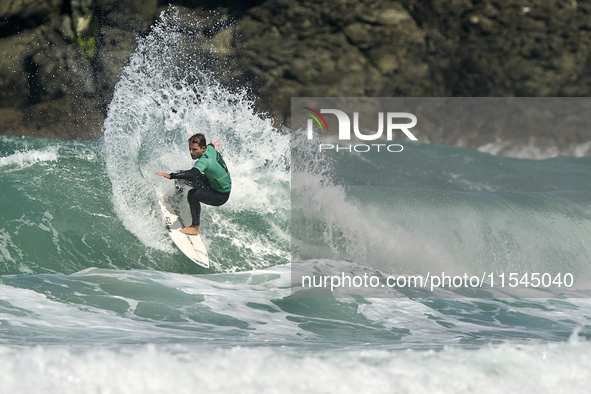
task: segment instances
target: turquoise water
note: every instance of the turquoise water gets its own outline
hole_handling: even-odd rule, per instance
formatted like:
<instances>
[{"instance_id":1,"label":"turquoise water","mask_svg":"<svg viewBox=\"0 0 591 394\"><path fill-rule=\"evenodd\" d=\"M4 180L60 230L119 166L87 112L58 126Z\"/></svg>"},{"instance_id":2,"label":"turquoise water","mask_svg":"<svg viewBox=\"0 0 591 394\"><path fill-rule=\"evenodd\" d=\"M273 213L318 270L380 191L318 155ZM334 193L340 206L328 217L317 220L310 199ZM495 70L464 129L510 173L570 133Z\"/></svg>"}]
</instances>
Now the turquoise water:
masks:
<instances>
[{"instance_id":1,"label":"turquoise water","mask_svg":"<svg viewBox=\"0 0 591 394\"><path fill-rule=\"evenodd\" d=\"M313 164L295 168L292 198L293 233L295 252L298 258L308 262L320 259L343 260L376 270L385 275L441 273L482 277L493 275L497 282L504 276L506 285L510 273L516 273L520 279L527 273L547 274L545 278L569 277L569 286L549 290L552 294L589 297L591 244L591 186L588 181L591 164L590 158L557 157L543 160L519 159L493 156L473 149L401 142L406 147L402 153L330 153ZM576 294L569 290L581 290Z\"/></svg>"},{"instance_id":2,"label":"turquoise water","mask_svg":"<svg viewBox=\"0 0 591 394\"><path fill-rule=\"evenodd\" d=\"M277 130L253 111L246 93L226 91L199 68L170 69L179 39L165 22L143 40L118 85L104 127L104 138L92 142L0 137L0 357L0 391L14 393L167 392L406 393L587 392L591 379L589 370L591 301L550 292L543 298L423 298L409 293L395 298L347 297L298 298L291 295L292 265L311 260L321 268L340 265L369 267L390 275L436 264L447 269L570 270L582 284L589 274L591 218L590 158L560 157L544 160L500 158L474 150L433 144L405 144L404 154L335 156L325 162L292 161L290 132ZM188 168L191 164L185 140L199 130L222 142L222 153L232 173L234 188L229 202L221 207L204 207L202 230L214 264L209 271L195 266L174 247L164 229L157 198L172 191L173 184L153 173ZM296 198L291 195L293 169L310 175ZM292 225L307 221L316 225L311 234L292 233Z\"/></svg>"}]
</instances>

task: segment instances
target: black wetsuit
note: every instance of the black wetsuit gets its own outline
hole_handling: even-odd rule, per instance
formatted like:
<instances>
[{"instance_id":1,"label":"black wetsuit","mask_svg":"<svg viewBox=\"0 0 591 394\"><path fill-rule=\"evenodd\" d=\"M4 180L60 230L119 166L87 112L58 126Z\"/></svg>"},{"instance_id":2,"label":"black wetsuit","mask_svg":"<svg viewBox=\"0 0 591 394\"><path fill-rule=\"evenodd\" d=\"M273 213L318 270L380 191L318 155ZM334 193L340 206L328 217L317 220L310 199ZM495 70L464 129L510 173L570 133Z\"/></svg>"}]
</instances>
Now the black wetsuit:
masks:
<instances>
[{"instance_id":1,"label":"black wetsuit","mask_svg":"<svg viewBox=\"0 0 591 394\"><path fill-rule=\"evenodd\" d=\"M209 144L207 149L190 170L170 174L171 179L185 179L192 188L188 193L188 201L191 209L192 219L192 226L200 226L200 221L201 203L213 206L220 206L226 203L229 199L231 187L231 181L228 169L221 155L214 149L213 145Z\"/></svg>"}]
</instances>

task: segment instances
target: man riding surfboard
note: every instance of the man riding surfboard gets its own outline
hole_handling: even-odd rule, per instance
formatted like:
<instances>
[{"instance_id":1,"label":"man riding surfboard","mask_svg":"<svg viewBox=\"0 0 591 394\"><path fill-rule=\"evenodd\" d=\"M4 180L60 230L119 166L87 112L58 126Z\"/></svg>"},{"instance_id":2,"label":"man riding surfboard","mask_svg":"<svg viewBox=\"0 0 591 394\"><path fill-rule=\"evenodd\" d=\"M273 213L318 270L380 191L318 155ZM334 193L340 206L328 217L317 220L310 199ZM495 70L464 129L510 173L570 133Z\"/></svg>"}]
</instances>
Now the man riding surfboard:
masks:
<instances>
[{"instance_id":1,"label":"man riding surfboard","mask_svg":"<svg viewBox=\"0 0 591 394\"><path fill-rule=\"evenodd\" d=\"M168 179L183 179L188 180L193 187L188 193L187 197L191 211L192 219L192 225L178 230L187 235L199 235L201 203L213 206L220 206L226 203L229 199L231 188L231 179L229 171L223 158L217 150L220 144L216 141L208 145L203 134L197 133L189 138L189 150L192 159L197 160L194 165L190 170L171 173L157 172L156 175L162 176Z\"/></svg>"}]
</instances>

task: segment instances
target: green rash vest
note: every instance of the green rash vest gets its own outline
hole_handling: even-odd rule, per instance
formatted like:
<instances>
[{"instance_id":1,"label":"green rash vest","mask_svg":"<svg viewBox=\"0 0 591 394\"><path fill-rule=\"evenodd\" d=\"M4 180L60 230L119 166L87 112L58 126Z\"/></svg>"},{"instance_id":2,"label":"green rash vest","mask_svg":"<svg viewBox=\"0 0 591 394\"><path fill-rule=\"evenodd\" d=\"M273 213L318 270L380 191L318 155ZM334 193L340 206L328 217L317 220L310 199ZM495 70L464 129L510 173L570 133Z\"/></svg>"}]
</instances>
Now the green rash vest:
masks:
<instances>
[{"instance_id":1,"label":"green rash vest","mask_svg":"<svg viewBox=\"0 0 591 394\"><path fill-rule=\"evenodd\" d=\"M200 158L196 161L193 167L197 169L207 177L213 189L221 193L228 193L231 189L231 178L225 162L221 155L212 145L208 145L207 148Z\"/></svg>"}]
</instances>

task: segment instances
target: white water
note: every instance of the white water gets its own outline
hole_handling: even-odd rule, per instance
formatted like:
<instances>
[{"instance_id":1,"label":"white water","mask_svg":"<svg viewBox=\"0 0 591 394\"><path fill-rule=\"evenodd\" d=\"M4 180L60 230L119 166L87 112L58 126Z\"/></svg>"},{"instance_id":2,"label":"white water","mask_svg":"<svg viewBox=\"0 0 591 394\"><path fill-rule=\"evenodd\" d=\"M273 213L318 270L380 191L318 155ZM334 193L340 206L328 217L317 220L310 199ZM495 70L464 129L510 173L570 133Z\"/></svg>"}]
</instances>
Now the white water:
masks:
<instances>
[{"instance_id":1,"label":"white water","mask_svg":"<svg viewBox=\"0 0 591 394\"><path fill-rule=\"evenodd\" d=\"M0 346L0 357L3 367L0 391L8 393L143 393L313 393L430 393L582 393L587 391L591 381L591 345L574 337L569 343L487 347L475 350L448 348L441 351L414 351L344 350L319 353L301 352L276 348L234 348L230 349L186 346L142 346L135 348L67 348L45 347L24 348Z\"/></svg>"},{"instance_id":2,"label":"white water","mask_svg":"<svg viewBox=\"0 0 591 394\"><path fill-rule=\"evenodd\" d=\"M28 167L40 162L52 161L56 161L58 157L58 149L55 145L47 148L39 150L32 149L19 151L8 156L0 157L0 168L15 166L20 169Z\"/></svg>"},{"instance_id":3,"label":"white water","mask_svg":"<svg viewBox=\"0 0 591 394\"><path fill-rule=\"evenodd\" d=\"M272 255L288 259L283 249L264 242L238 218L246 212L255 217L256 221L266 221L278 237L286 241L289 237L284 225L277 226L267 218L289 212L289 136L273 128L271 121L255 114L252 102L244 91L231 92L218 84L211 72L205 70L198 60L184 54L198 52L197 43L193 49L187 47L186 37L175 27L179 23L188 23L193 30L198 28L193 22L181 21L174 11L163 17L147 38L141 40L118 84L104 126L104 147L107 169L113 188L113 202L118 215L127 229L147 246L173 253L170 242L164 231L156 195L173 191L173 183L155 175L159 171L170 172L189 169L193 165L188 152L188 138L198 132L204 133L208 141L220 140L222 153L233 177L233 189L229 202L221 207L209 210L205 207L203 236L208 247L216 237L225 237L224 242L232 242L238 250L252 250L252 257L243 266L258 267L265 266L264 256ZM228 265L214 265L217 270L232 270Z\"/></svg>"}]
</instances>

